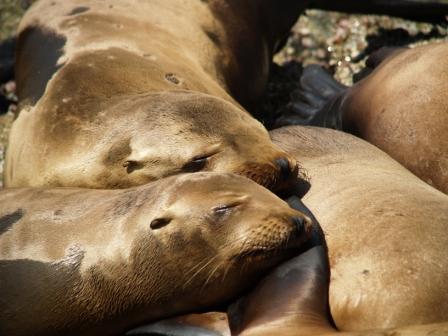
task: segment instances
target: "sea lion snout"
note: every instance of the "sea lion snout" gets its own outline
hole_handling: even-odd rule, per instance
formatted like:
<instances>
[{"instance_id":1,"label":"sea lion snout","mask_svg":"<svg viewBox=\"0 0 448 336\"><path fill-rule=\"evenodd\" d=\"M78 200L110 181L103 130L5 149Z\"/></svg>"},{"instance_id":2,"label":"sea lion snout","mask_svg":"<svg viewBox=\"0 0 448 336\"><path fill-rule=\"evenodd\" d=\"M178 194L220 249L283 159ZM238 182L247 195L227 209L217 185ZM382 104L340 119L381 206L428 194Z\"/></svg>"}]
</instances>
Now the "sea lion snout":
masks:
<instances>
[{"instance_id":1,"label":"sea lion snout","mask_svg":"<svg viewBox=\"0 0 448 336\"><path fill-rule=\"evenodd\" d=\"M296 232L299 235L301 235L304 231L305 230L306 218L304 217L293 217L292 220L293 225L295 226Z\"/></svg>"},{"instance_id":2,"label":"sea lion snout","mask_svg":"<svg viewBox=\"0 0 448 336\"><path fill-rule=\"evenodd\" d=\"M299 173L299 166L296 160L288 156L288 154L282 151L268 150L265 148L257 148L254 155L254 149L252 149L244 160L240 161L238 167L227 167L227 170L250 179L270 190L275 193L284 191L286 189L290 188L292 184L296 181Z\"/></svg>"},{"instance_id":3,"label":"sea lion snout","mask_svg":"<svg viewBox=\"0 0 448 336\"><path fill-rule=\"evenodd\" d=\"M301 239L306 236L305 240L309 240L307 239L310 238L312 234L313 228L315 224L314 220L305 213L301 211L295 211L295 213L291 216L290 221L292 225L292 235L300 239Z\"/></svg>"},{"instance_id":4,"label":"sea lion snout","mask_svg":"<svg viewBox=\"0 0 448 336\"><path fill-rule=\"evenodd\" d=\"M297 162L293 159L289 159L286 157L282 157L274 161L279 170L281 179L284 181L287 181L293 178L297 177L298 170L298 166Z\"/></svg>"}]
</instances>

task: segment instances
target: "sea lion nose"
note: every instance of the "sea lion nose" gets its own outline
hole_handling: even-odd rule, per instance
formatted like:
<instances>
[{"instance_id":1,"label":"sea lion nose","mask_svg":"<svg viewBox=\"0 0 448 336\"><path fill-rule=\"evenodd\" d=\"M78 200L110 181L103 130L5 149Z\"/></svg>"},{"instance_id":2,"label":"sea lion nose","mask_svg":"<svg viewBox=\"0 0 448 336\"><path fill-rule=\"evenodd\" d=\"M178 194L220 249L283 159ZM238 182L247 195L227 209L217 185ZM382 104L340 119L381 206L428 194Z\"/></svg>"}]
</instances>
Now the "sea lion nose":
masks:
<instances>
[{"instance_id":1,"label":"sea lion nose","mask_svg":"<svg viewBox=\"0 0 448 336\"><path fill-rule=\"evenodd\" d=\"M279 168L281 176L283 180L287 180L291 178L294 174L297 174L297 164L292 165L290 161L286 158L283 158L285 157L275 160L275 165Z\"/></svg>"},{"instance_id":2,"label":"sea lion nose","mask_svg":"<svg viewBox=\"0 0 448 336\"><path fill-rule=\"evenodd\" d=\"M306 221L304 217L293 217L292 220L293 225L295 226L297 235L301 235L304 231L305 229L305 225Z\"/></svg>"}]
</instances>

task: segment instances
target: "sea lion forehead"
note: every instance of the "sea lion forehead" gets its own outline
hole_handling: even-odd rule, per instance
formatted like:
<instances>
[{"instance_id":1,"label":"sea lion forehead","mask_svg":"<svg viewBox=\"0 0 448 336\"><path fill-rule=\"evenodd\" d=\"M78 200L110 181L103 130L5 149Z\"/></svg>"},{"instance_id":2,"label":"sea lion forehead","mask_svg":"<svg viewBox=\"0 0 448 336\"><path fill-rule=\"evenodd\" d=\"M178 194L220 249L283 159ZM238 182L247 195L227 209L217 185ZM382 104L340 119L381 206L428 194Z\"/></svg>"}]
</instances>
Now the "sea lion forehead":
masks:
<instances>
[{"instance_id":1,"label":"sea lion forehead","mask_svg":"<svg viewBox=\"0 0 448 336\"><path fill-rule=\"evenodd\" d=\"M211 189L218 188L222 190L231 188L235 189L244 189L248 186L258 186L255 182L243 176L232 173L204 172L199 172L197 173L192 173L180 175L176 177L178 185L180 186L189 188L193 186L209 188Z\"/></svg>"},{"instance_id":2,"label":"sea lion forehead","mask_svg":"<svg viewBox=\"0 0 448 336\"><path fill-rule=\"evenodd\" d=\"M235 130L240 123L247 123L253 128L257 128L264 129L259 122L254 119L244 110L236 105L221 98L202 93L182 90L175 90L175 91L155 93L148 96L148 100L145 109L151 109L151 116L157 117L158 122L164 121L169 116L178 122L181 121L185 124L189 125L189 131L195 133L202 135L219 134L225 133L231 130Z\"/></svg>"},{"instance_id":3,"label":"sea lion forehead","mask_svg":"<svg viewBox=\"0 0 448 336\"><path fill-rule=\"evenodd\" d=\"M175 202L184 199L183 195L188 195L188 201L201 200L202 204L213 202L217 203L224 202L248 202L253 199L274 201L277 197L268 190L250 179L242 176L231 173L204 172L202 173L193 173L176 176L174 183L171 183L172 188L167 202Z\"/></svg>"}]
</instances>

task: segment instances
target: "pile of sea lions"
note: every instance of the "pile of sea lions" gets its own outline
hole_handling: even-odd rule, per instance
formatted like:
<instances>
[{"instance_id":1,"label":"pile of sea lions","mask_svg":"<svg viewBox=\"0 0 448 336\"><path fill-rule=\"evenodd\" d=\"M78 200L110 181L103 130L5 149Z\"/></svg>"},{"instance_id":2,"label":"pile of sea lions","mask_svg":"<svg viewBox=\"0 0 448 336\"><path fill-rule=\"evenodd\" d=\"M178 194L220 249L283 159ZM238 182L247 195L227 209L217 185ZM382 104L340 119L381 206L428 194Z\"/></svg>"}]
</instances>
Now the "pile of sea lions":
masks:
<instances>
[{"instance_id":1,"label":"pile of sea lions","mask_svg":"<svg viewBox=\"0 0 448 336\"><path fill-rule=\"evenodd\" d=\"M369 75L349 89L341 85L321 69L313 66L305 69L295 109L277 120L282 127L269 132L250 114L263 96L274 53L282 46L292 25L306 8L340 9L350 12L387 13L419 20L441 21L448 12L447 3L398 0L387 6L383 1L339 1L172 0L38 0L28 11L20 23L16 55L16 77L20 111L11 130L6 160L5 189L0 192L0 335L298 335L448 335L448 93L448 44L440 43L409 49L382 49L368 59Z\"/></svg>"}]
</instances>

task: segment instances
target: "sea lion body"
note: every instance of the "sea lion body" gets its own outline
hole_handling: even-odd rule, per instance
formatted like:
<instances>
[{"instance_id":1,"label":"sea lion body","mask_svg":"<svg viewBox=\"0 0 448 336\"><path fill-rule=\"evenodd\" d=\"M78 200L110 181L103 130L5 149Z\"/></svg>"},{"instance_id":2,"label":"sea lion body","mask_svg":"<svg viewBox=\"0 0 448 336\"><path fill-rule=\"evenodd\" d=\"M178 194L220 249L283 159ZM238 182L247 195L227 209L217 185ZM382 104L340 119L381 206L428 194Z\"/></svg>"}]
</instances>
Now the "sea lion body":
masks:
<instances>
[{"instance_id":1,"label":"sea lion body","mask_svg":"<svg viewBox=\"0 0 448 336\"><path fill-rule=\"evenodd\" d=\"M448 59L448 43L434 43L412 49L403 49L393 53L382 61L368 77L348 89L341 105L341 113L343 113L343 128L375 145L387 153L426 182L445 193L448 193Z\"/></svg>"},{"instance_id":2,"label":"sea lion body","mask_svg":"<svg viewBox=\"0 0 448 336\"><path fill-rule=\"evenodd\" d=\"M282 125L298 124L328 127L346 131L364 139L383 150L427 183L448 194L448 49L448 42L429 44L413 48L383 48L372 54L366 62L367 66L364 70L364 78L349 88L339 85L328 73L313 65L305 69L301 79L303 95L308 101L295 104L296 110L280 121ZM300 117L300 113L308 114L307 120Z\"/></svg>"},{"instance_id":3,"label":"sea lion body","mask_svg":"<svg viewBox=\"0 0 448 336\"><path fill-rule=\"evenodd\" d=\"M330 284L330 303L331 313L338 328L342 330L357 330L399 327L405 325L438 323L448 320L448 261L447 257L448 236L446 225L448 221L448 197L419 179L379 149L351 135L329 129L304 127L287 127L270 132L274 142L293 156L300 159L310 178L311 187L302 200L316 217L326 234L332 276Z\"/></svg>"},{"instance_id":4,"label":"sea lion body","mask_svg":"<svg viewBox=\"0 0 448 336\"><path fill-rule=\"evenodd\" d=\"M1 225L0 248L0 277L2 281L0 300L0 333L6 335L80 335L117 335L145 321L152 321L189 311L193 312L226 302L241 291L264 271L291 255L310 236L311 220L253 181L233 174L199 173L172 177L140 187L122 190L48 189L5 189L0 194L0 221Z\"/></svg>"},{"instance_id":5,"label":"sea lion body","mask_svg":"<svg viewBox=\"0 0 448 336\"><path fill-rule=\"evenodd\" d=\"M17 87L21 110L11 130L5 170L5 185L10 187L35 186L70 186L96 188L124 188L187 171L207 170L218 172L233 172L245 175L274 190L297 171L296 163L271 143L266 129L239 105L250 107L259 99L265 87L271 58L279 38L283 38L303 7L302 2L288 2L288 6L274 6L273 2L235 1L130 1L62 1L42 0L34 3L20 23L16 65Z\"/></svg>"}]
</instances>

